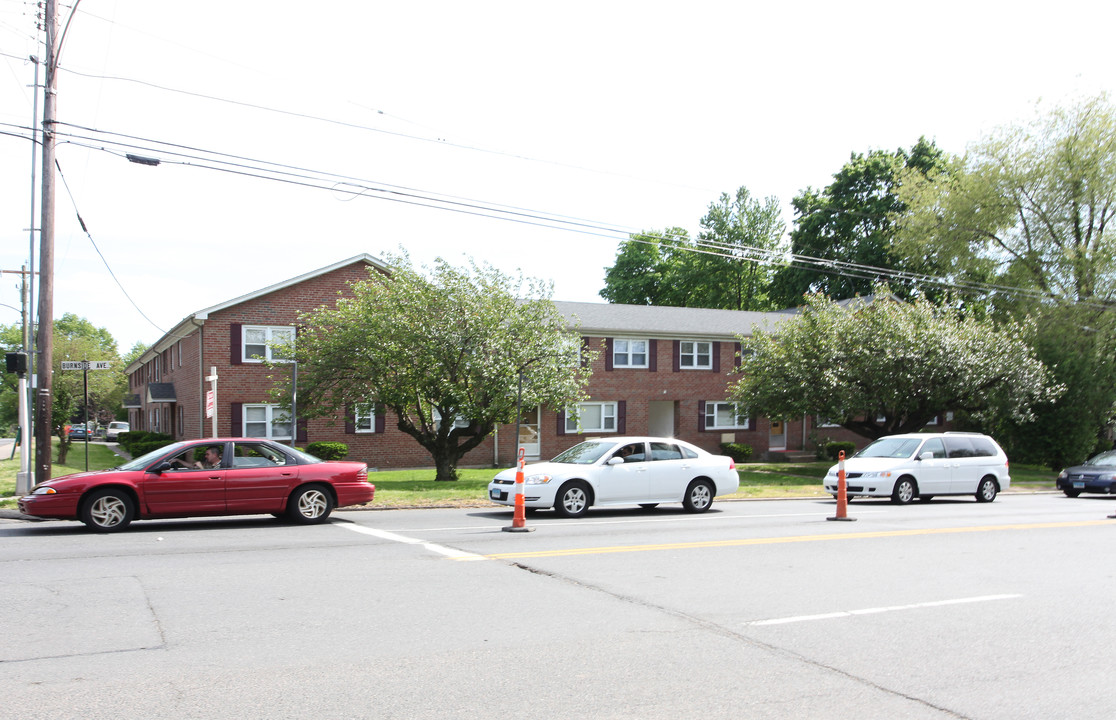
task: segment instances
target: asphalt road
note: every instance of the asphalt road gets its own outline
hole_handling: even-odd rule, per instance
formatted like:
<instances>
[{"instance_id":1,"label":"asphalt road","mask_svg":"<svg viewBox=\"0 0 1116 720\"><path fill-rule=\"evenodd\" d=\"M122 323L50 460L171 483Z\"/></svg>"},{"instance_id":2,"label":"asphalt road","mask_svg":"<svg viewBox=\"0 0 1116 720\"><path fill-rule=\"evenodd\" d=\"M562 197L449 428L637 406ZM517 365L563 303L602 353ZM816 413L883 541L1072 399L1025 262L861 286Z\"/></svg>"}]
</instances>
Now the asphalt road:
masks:
<instances>
[{"instance_id":1,"label":"asphalt road","mask_svg":"<svg viewBox=\"0 0 1116 720\"><path fill-rule=\"evenodd\" d=\"M531 533L501 532L512 520L508 509L338 512L328 525L296 528L264 517L137 522L125 533L101 537L73 523L0 520L0 608L9 622L0 649L1 718L497 718L1105 718L1116 717L1116 693L1109 687L1116 627L1111 609L1116 563L1108 545L1116 530L1116 499L1046 495L1006 495L985 506L966 498L900 507L877 501L850 504L851 522L830 522L835 503L820 500L717 503L706 515L687 515L678 508L592 512L583 520L562 520L543 512L527 518Z\"/></svg>"}]
</instances>

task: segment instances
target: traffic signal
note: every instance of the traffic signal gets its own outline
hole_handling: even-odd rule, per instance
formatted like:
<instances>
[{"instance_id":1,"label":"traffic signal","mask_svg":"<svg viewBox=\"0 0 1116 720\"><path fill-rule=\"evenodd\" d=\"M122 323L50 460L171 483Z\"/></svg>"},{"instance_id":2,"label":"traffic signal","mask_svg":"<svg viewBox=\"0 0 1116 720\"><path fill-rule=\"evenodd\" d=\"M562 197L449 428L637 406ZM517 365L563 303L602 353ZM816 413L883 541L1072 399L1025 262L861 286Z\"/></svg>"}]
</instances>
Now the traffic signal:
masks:
<instances>
[{"instance_id":1,"label":"traffic signal","mask_svg":"<svg viewBox=\"0 0 1116 720\"><path fill-rule=\"evenodd\" d=\"M6 371L10 373L16 373L23 376L27 371L27 354L22 352L8 352L5 357L6 363Z\"/></svg>"}]
</instances>

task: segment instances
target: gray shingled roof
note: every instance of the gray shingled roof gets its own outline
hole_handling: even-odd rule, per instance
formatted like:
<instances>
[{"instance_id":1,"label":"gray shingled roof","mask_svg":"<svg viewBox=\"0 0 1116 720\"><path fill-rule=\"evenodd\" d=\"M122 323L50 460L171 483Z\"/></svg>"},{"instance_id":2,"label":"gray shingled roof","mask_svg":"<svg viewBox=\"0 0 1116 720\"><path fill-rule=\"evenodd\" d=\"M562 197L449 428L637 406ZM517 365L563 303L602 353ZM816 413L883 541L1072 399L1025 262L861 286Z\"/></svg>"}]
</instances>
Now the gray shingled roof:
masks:
<instances>
[{"instance_id":1,"label":"gray shingled roof","mask_svg":"<svg viewBox=\"0 0 1116 720\"><path fill-rule=\"evenodd\" d=\"M741 335L750 336L756 329L771 330L794 315L788 312L761 312L617 304L555 301L555 305L561 314L572 323L579 323L581 334L591 336L640 335L652 334L661 338L683 337L734 338Z\"/></svg>"}]
</instances>

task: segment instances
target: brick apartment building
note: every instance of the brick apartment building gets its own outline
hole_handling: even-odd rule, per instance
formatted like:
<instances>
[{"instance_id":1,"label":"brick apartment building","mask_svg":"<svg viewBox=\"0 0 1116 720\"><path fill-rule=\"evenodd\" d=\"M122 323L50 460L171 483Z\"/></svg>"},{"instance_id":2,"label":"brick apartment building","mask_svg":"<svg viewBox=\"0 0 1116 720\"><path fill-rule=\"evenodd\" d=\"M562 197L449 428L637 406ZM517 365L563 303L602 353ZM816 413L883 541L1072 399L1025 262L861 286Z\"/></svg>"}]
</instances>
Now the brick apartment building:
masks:
<instances>
[{"instance_id":1,"label":"brick apartment building","mask_svg":"<svg viewBox=\"0 0 1116 720\"><path fill-rule=\"evenodd\" d=\"M864 440L839 427L819 427L815 417L780 420L746 415L727 400L727 388L739 359L739 337L774 327L792 315L792 311L769 313L684 308L557 302L558 311L575 323L590 346L599 350L579 422L562 410L539 408L525 410L519 431L528 458L550 457L588 437L612 434L642 434L678 437L717 453L721 442L740 442L752 446L757 459L812 451L818 438ZM289 416L270 397L272 369L254 356L270 357L269 342L294 335L298 314L336 301L356 281L367 279L369 272L387 273L387 267L366 253L188 315L126 369L130 393L125 403L132 429L164 432L179 440L221 436L265 437L284 442L342 441L350 447L349 458L381 469L430 466L429 453L382 415L300 421L293 428ZM515 425L503 426L463 460L465 466L509 466L515 464ZM215 427L206 412L208 377L216 371Z\"/></svg>"}]
</instances>

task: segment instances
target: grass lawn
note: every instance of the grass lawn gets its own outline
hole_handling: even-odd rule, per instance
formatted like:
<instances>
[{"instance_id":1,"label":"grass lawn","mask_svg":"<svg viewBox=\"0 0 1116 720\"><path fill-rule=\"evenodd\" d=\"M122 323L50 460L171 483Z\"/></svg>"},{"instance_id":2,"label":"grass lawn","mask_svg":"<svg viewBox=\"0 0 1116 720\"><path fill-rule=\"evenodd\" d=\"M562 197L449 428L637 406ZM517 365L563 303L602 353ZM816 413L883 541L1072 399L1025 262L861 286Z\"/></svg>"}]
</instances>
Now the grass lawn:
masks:
<instances>
[{"instance_id":1,"label":"grass lawn","mask_svg":"<svg viewBox=\"0 0 1116 720\"><path fill-rule=\"evenodd\" d=\"M435 482L433 469L372 472L369 477L376 486L376 495L371 507L376 508L490 506L486 496L486 486L497 470L491 469L460 469L457 482ZM741 481L739 492L721 499L787 498L792 497L825 497L821 482L831 462L813 462L808 463L751 463L738 465ZM1037 466L1011 465L1012 491L1025 492L1054 489L1055 473ZM14 508L16 474L19 468L18 451L14 459L0 458L0 508ZM89 443L91 470L110 468L119 464L122 460L101 443ZM75 443L71 448L66 466L53 465L54 477L82 471L85 467L84 443Z\"/></svg>"}]
</instances>

